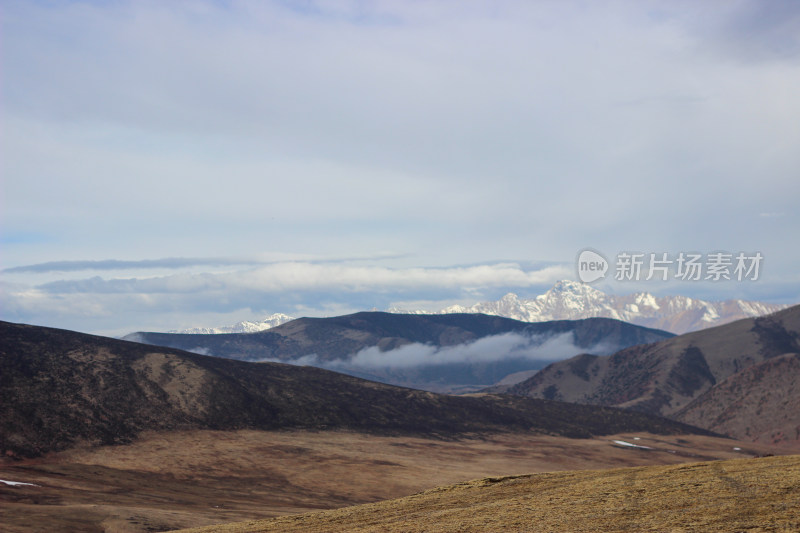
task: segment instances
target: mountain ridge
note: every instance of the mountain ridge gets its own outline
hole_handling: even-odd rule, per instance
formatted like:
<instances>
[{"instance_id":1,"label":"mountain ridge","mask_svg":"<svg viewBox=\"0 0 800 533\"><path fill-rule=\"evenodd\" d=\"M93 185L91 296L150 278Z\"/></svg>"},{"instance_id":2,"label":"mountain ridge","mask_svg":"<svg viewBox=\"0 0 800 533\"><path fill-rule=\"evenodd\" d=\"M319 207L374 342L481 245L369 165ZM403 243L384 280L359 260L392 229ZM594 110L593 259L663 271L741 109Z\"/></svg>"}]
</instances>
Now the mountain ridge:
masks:
<instances>
[{"instance_id":1,"label":"mountain ridge","mask_svg":"<svg viewBox=\"0 0 800 533\"><path fill-rule=\"evenodd\" d=\"M777 433L771 443L800 443L800 411L786 410L785 398L768 400L776 409L755 411L750 404L729 411L724 403L737 396L732 390L745 387L754 403L765 402L770 398L766 393L800 382L800 366L788 360L780 367L768 362L781 356L800 352L800 305L767 316L746 319L704 330L692 332L656 343L630 347L605 357L584 354L549 365L528 379L509 388L508 393L572 402L621 407L656 414L694 423L707 428L726 428L731 436L744 439L767 435L773 428ZM748 434L747 428L751 425L759 427L757 434ZM725 413L736 420L726 422L719 417ZM790 381L785 380L787 372L794 372ZM785 430L794 423L798 431ZM770 380L762 379L770 371ZM783 415L787 412L791 415L788 420Z\"/></svg>"},{"instance_id":2,"label":"mountain ridge","mask_svg":"<svg viewBox=\"0 0 800 533\"><path fill-rule=\"evenodd\" d=\"M484 314L500 316L526 322L541 322L559 320L573 320L596 317L611 318L646 327L663 330L679 334L715 326L739 319L765 315L789 307L785 305L735 299L720 301L708 301L679 295L658 297L645 292L622 295L610 295L585 284L568 280L561 280L545 293L531 298L520 298L516 293L509 293L496 301L479 302L468 306L454 304L435 311L394 307L389 308L387 312L401 314L436 315L441 314ZM293 320L291 316L281 313L276 313L257 321L242 321L230 326L212 327L196 327L169 331L169 333L196 334L250 333L267 330Z\"/></svg>"},{"instance_id":3,"label":"mountain ridge","mask_svg":"<svg viewBox=\"0 0 800 533\"><path fill-rule=\"evenodd\" d=\"M439 392L474 390L488 386L513 373L540 368L549 362L585 351L612 353L620 348L669 338L673 334L605 318L529 323L492 315L475 314L403 315L380 312L363 312L338 317L318 318L301 318L262 332L242 334L200 335L139 332L129 335L125 339L223 357L254 361L274 361L311 365L343 372L373 380Z\"/></svg>"},{"instance_id":4,"label":"mountain ridge","mask_svg":"<svg viewBox=\"0 0 800 533\"><path fill-rule=\"evenodd\" d=\"M143 430L166 431L190 429L338 429L387 434L420 434L445 437L486 432L529 432L577 437L633 431L711 434L705 430L640 413L516 397L487 395L449 396L377 383L321 369L273 363L253 363L224 359L51 328L0 322L0 453L9 456L34 456L84 443L109 444L132 442Z\"/></svg>"},{"instance_id":5,"label":"mountain ridge","mask_svg":"<svg viewBox=\"0 0 800 533\"><path fill-rule=\"evenodd\" d=\"M295 319L296 318L282 313L275 313L257 321L241 321L231 326L211 327L195 327L178 330L172 330L167 332L174 334L216 334L239 333L254 333L267 330Z\"/></svg>"},{"instance_id":6,"label":"mountain ridge","mask_svg":"<svg viewBox=\"0 0 800 533\"><path fill-rule=\"evenodd\" d=\"M739 300L729 300L713 302L682 296L671 296L657 297L647 292L622 295L609 295L588 285L568 280L561 280L545 293L530 299L523 299L512 293L508 293L499 300L479 303L469 306L453 305L437 311L407 310L392 308L390 312L417 314L479 313L502 316L528 322L597 317L611 318L642 326L668 331L679 334L724 324L739 319L765 315L789 307L788 305Z\"/></svg>"}]
</instances>

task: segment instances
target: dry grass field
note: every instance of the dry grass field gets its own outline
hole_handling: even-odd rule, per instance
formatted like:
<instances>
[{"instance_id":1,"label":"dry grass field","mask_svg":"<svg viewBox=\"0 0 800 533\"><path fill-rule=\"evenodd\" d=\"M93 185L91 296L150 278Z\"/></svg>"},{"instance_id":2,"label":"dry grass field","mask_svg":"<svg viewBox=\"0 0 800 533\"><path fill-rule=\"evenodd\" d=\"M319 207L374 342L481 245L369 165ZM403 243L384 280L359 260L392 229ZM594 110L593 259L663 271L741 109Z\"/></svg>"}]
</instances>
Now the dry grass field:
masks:
<instances>
[{"instance_id":1,"label":"dry grass field","mask_svg":"<svg viewBox=\"0 0 800 533\"><path fill-rule=\"evenodd\" d=\"M544 532L621 532L642 531L665 532L800 531L800 455L593 471L579 471L487 478L441 487L400 499L335 510L269 520L191 530L196 533L317 532L343 531L354 532L462 532L481 531Z\"/></svg>"},{"instance_id":2,"label":"dry grass field","mask_svg":"<svg viewBox=\"0 0 800 533\"><path fill-rule=\"evenodd\" d=\"M133 444L74 449L36 459L0 462L0 479L36 484L19 486L0 485L0 521L4 532L39 531L90 531L127 532L160 531L305 513L387 500L470 479L567 470L612 468L746 457L775 452L774 448L703 436L655 436L641 433L584 439L517 434L507 434L447 440L429 438L376 436L342 431L191 431L148 434ZM614 444L616 440L648 446L649 450Z\"/></svg>"}]
</instances>

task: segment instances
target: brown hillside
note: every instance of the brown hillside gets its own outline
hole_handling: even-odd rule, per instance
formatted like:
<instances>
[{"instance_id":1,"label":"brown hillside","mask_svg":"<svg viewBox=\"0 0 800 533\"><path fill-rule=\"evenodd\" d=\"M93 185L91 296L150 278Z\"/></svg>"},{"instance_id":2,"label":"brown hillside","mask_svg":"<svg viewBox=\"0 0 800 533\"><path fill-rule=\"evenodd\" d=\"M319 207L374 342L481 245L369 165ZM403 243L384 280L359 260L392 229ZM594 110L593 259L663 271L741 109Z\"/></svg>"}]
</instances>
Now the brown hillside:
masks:
<instances>
[{"instance_id":1,"label":"brown hillside","mask_svg":"<svg viewBox=\"0 0 800 533\"><path fill-rule=\"evenodd\" d=\"M740 371L717 385L675 414L675 418L690 424L702 425L714 431L732 436L739 439L772 444L794 445L800 442L800 354L787 354L766 360Z\"/></svg>"},{"instance_id":2,"label":"brown hillside","mask_svg":"<svg viewBox=\"0 0 800 533\"><path fill-rule=\"evenodd\" d=\"M549 336L572 332L576 346L587 349L599 343L609 346L623 347L657 341L675 336L670 333L606 318L596 318L530 323L492 315L474 314L410 315L379 312L361 312L350 315L321 318L300 318L262 332L235 334L182 334L139 332L126 336L131 340L190 351L198 347L215 356L246 360L261 360L269 358L286 362L314 353L321 361L346 359L364 348L376 346L383 350L391 350L410 343L417 343L436 346L454 346L474 341L483 337L513 332L522 334Z\"/></svg>"},{"instance_id":3,"label":"brown hillside","mask_svg":"<svg viewBox=\"0 0 800 533\"><path fill-rule=\"evenodd\" d=\"M671 416L713 387L736 373L755 364L786 353L800 351L800 305L760 318L742 320L714 328L690 333L653 344L636 346L622 350L609 357L582 355L550 365L529 379L510 388L510 393L539 398L631 408L641 411Z\"/></svg>"},{"instance_id":4,"label":"brown hillside","mask_svg":"<svg viewBox=\"0 0 800 533\"><path fill-rule=\"evenodd\" d=\"M251 363L205 356L61 330L0 322L0 452L28 456L67 448L77 443L111 444L130 442L144 430L213 429L345 429L386 434L453 435L481 432L518 431L578 437L636 431L666 434L703 432L696 428L641 413L507 396L480 395L449 396L384 385L320 369L272 363Z\"/></svg>"},{"instance_id":5,"label":"brown hillside","mask_svg":"<svg viewBox=\"0 0 800 533\"><path fill-rule=\"evenodd\" d=\"M226 334L177 334L140 332L124 337L129 340L239 360L290 362L295 361L352 375L370 380L434 392L473 392L491 385L516 372L535 370L563 357L563 352L549 356L544 350L534 359L520 354L498 354L486 347L488 359L464 357L444 363L428 351L443 348L464 349L464 345L500 335L514 335L519 341L525 338L534 346L553 338L567 336L574 345L572 353L598 350L605 355L626 347L671 338L673 334L606 318L528 323L497 316L478 314L412 315L377 312L363 312L350 315L321 318L301 318L258 333ZM428 353L427 357L417 359L413 365L392 364L391 351L414 346ZM365 365L352 359L356 354L370 348L370 364Z\"/></svg>"},{"instance_id":6,"label":"brown hillside","mask_svg":"<svg viewBox=\"0 0 800 533\"><path fill-rule=\"evenodd\" d=\"M130 445L80 447L34 459L0 461L0 479L33 484L9 487L0 481L0 529L5 533L96 531L142 533L282 516L355 505L402 497L435 487L483 477L574 469L614 468L737 458L776 452L774 447L697 435L661 436L639 433L580 439L519 433L496 434L479 438L441 439L410 436L383 436L343 431L203 431L147 432ZM617 440L648 446L647 450L616 444Z\"/></svg>"},{"instance_id":7,"label":"brown hillside","mask_svg":"<svg viewBox=\"0 0 800 533\"><path fill-rule=\"evenodd\" d=\"M307 533L337 531L362 532L470 532L499 531L531 532L730 531L800 531L800 455L611 470L564 472L518 476L487 478L438 488L404 498L342 509L240 524L214 526L190 531L211 533L302 532Z\"/></svg>"}]
</instances>

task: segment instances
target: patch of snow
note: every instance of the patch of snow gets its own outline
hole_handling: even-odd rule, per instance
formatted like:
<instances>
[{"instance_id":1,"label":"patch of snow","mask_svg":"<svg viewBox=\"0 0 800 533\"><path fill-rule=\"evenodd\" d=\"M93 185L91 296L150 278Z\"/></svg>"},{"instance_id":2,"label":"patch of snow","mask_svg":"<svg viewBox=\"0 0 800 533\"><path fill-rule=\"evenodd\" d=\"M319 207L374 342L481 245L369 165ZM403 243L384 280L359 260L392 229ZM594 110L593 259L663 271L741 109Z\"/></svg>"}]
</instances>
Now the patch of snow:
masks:
<instances>
[{"instance_id":1,"label":"patch of snow","mask_svg":"<svg viewBox=\"0 0 800 533\"><path fill-rule=\"evenodd\" d=\"M739 447L734 447L733 450L736 451L741 451L741 448Z\"/></svg>"},{"instance_id":2,"label":"patch of snow","mask_svg":"<svg viewBox=\"0 0 800 533\"><path fill-rule=\"evenodd\" d=\"M3 483L7 485L14 486L38 486L38 485L31 483L20 482L10 481L0 479L0 483Z\"/></svg>"},{"instance_id":3,"label":"patch of snow","mask_svg":"<svg viewBox=\"0 0 800 533\"><path fill-rule=\"evenodd\" d=\"M635 300L637 304L643 307L648 307L657 310L660 308L655 297L651 294L647 293L640 293L635 296Z\"/></svg>"},{"instance_id":4,"label":"patch of snow","mask_svg":"<svg viewBox=\"0 0 800 533\"><path fill-rule=\"evenodd\" d=\"M613 443L617 444L617 445L636 448L643 449L647 449L649 450L653 448L649 447L635 444L629 443L625 441L618 440L614 440Z\"/></svg>"}]
</instances>

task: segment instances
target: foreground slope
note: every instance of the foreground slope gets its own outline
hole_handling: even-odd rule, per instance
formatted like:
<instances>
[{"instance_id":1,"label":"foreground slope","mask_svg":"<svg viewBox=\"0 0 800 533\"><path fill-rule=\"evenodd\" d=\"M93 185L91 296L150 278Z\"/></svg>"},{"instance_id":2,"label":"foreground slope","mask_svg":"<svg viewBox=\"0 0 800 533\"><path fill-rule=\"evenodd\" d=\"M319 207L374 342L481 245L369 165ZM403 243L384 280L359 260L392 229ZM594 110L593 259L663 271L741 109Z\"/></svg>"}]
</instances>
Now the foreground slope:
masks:
<instances>
[{"instance_id":1,"label":"foreground slope","mask_svg":"<svg viewBox=\"0 0 800 533\"><path fill-rule=\"evenodd\" d=\"M207 527L190 531L242 533L271 532L325 532L332 531L377 532L561 531L565 532L692 531L800 531L800 455L594 471L580 471L488 478L437 488L405 498L341 509L254 522Z\"/></svg>"},{"instance_id":2,"label":"foreground slope","mask_svg":"<svg viewBox=\"0 0 800 533\"><path fill-rule=\"evenodd\" d=\"M609 357L582 355L550 365L529 379L510 388L509 392L526 396L592 404L615 406L668 416L678 416L679 411L720 383L743 370L784 354L800 352L800 305L767 316L742 320L729 324L676 337L650 345L636 346L622 350ZM693 422L708 427L715 423L710 419L694 417ZM781 412L772 413L764 411L760 417L784 416ZM761 387L781 387L777 381L773 384L762 382ZM779 378L779 373L773 373L772 377ZM733 434L741 439L745 435Z\"/></svg>"},{"instance_id":3,"label":"foreground slope","mask_svg":"<svg viewBox=\"0 0 800 533\"><path fill-rule=\"evenodd\" d=\"M640 413L516 397L481 395L454 397L384 385L320 369L268 363L251 363L205 356L61 330L0 322L0 453L30 456L67 448L77 443L110 444L130 442L144 430L210 429L345 429L380 433L453 435L480 432L519 431L578 437L634 431L657 433L702 433L699 429Z\"/></svg>"},{"instance_id":4,"label":"foreground slope","mask_svg":"<svg viewBox=\"0 0 800 533\"><path fill-rule=\"evenodd\" d=\"M774 452L773 447L695 435L666 436L638 433L579 439L523 433L492 434L477 438L439 439L416 436L386 436L346 431L251 431L193 431L147 432L130 445L80 447L34 459L16 460L0 458L0 479L31 485L6 485L0 481L0 529L5 533L29 533L34 523L38 532L99 531L135 533L169 530L267 518L337 508L408 496L431 488L479 478L528 473L654 465L749 457ZM636 443L649 449L622 445L618 442Z\"/></svg>"}]
</instances>

